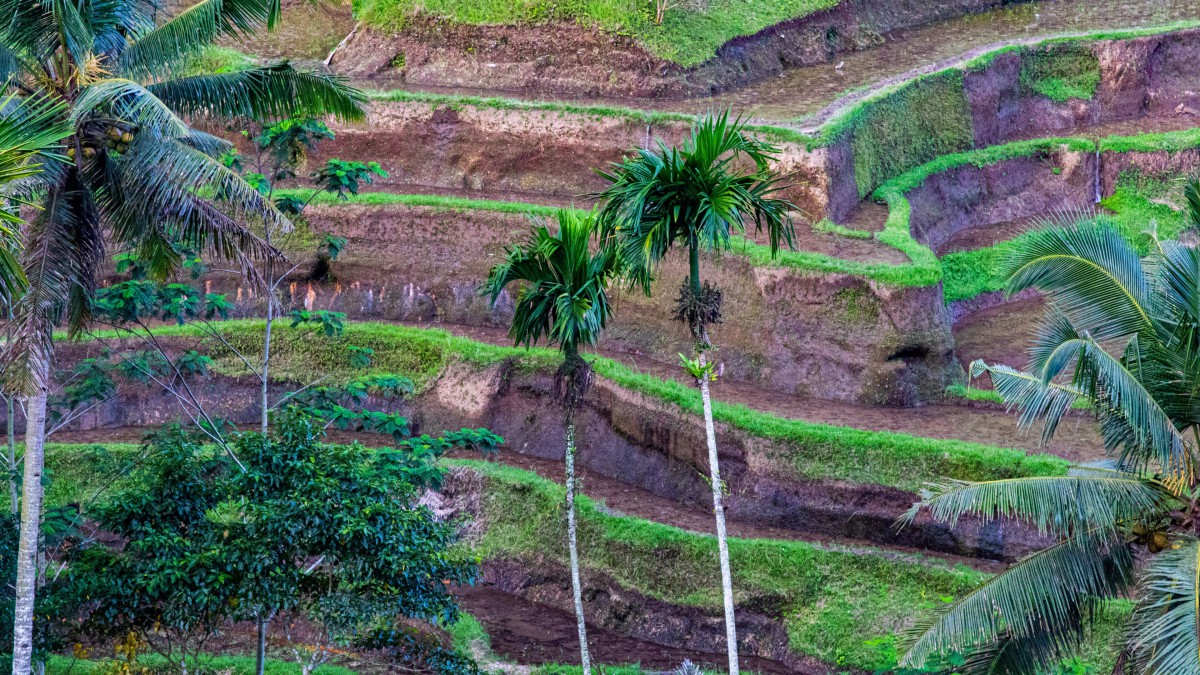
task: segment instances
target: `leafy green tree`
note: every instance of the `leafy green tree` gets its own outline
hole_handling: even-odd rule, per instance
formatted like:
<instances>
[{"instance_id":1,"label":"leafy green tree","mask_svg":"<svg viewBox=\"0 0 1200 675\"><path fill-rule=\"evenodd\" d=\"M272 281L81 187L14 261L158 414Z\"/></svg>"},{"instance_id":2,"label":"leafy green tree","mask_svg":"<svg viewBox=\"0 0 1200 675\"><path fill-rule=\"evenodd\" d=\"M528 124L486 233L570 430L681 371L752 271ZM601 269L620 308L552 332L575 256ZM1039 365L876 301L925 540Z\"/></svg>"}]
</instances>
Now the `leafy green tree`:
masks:
<instances>
[{"instance_id":1,"label":"leafy green tree","mask_svg":"<svg viewBox=\"0 0 1200 675\"><path fill-rule=\"evenodd\" d=\"M29 284L16 304L13 338L7 344L3 368L10 388L29 394L16 611L14 675L29 673L46 409L55 326L65 320L70 336L78 335L89 323L97 272L107 243L137 251L153 278L165 278L181 261L176 244L240 262L248 271L256 261L277 259L279 254L244 226L248 220L281 227L287 220L252 187L219 163L230 144L191 128L183 118L275 120L303 112L362 119L363 96L337 80L297 71L286 63L211 75L178 76L185 61L219 38L272 28L279 17L279 0L203 0L156 26L160 3L149 0L0 0L0 81L11 83L18 99L48 99L63 109L56 121L68 122L73 132L67 143L67 163L47 165L30 190L42 209L26 229L21 263Z\"/></svg>"},{"instance_id":2,"label":"leafy green tree","mask_svg":"<svg viewBox=\"0 0 1200 675\"><path fill-rule=\"evenodd\" d=\"M1055 538L1053 545L1016 564L972 592L920 621L907 637L902 665L917 666L948 652L969 654L963 673L1049 673L1058 662L1077 653L1084 632L1103 603L1117 597L1134 597L1136 605L1122 642L1117 672L1182 675L1200 673L1200 505L1197 495L1196 453L1200 439L1200 413L1195 392L1200 391L1200 250L1174 242L1156 241L1145 258L1102 217L1035 233L1006 261L1010 294L1036 287L1048 297L1047 313L1030 348L1027 371L975 362L973 372L989 374L997 391L1020 412L1023 425L1043 424L1043 438L1050 439L1077 399L1086 399L1098 420L1110 461L1073 467L1067 476L1009 479L975 483L949 481L925 491L906 519L926 509L935 519L952 525L962 517L1018 519Z\"/></svg>"},{"instance_id":3,"label":"leafy green tree","mask_svg":"<svg viewBox=\"0 0 1200 675\"><path fill-rule=\"evenodd\" d=\"M280 613L310 621L320 634L306 637L306 646L316 651L296 655L304 672L310 672L334 653L404 618L442 624L455 622L458 612L448 585L472 583L478 571L467 553L455 548L456 524L439 521L419 500L424 491L439 484L442 472L435 462L455 446L494 449L495 438L484 430L465 430L437 439L408 439L392 449L369 449L359 445L330 445L322 439L326 421L294 406L276 414L271 435L244 434L235 443L244 471L233 464L226 453L212 453L206 437L171 426L151 437L146 455L126 481L127 488L99 509L96 516L102 528L120 536L124 545L93 544L77 551L51 596L82 611L77 629L88 639L119 638L132 631L173 662L202 666L204 646L231 622Z\"/></svg>"},{"instance_id":4,"label":"leafy green tree","mask_svg":"<svg viewBox=\"0 0 1200 675\"><path fill-rule=\"evenodd\" d=\"M232 151L222 159L225 165L238 172L281 212L291 217L300 216L316 197L328 191L343 201L357 194L361 184L370 184L376 176L388 176L377 162L344 161L332 157L310 175L313 187L305 198L289 193L276 195L280 182L296 179L309 154L321 141L335 139L335 134L319 119L306 114L266 124L251 121L240 132L252 141L253 155L246 157ZM270 368L274 319L278 316L276 293L279 285L297 268L282 269L268 261L263 271L267 288L266 325L263 342L263 356L256 374L261 384L261 431L266 432L271 406L269 398ZM326 234L316 252L316 260L310 278L325 280L330 276L330 263L338 257L347 242L343 239ZM272 246L285 247L291 230L267 224L264 233L266 242ZM294 327L299 313L293 312ZM307 322L308 311L302 315Z\"/></svg>"},{"instance_id":5,"label":"leafy green tree","mask_svg":"<svg viewBox=\"0 0 1200 675\"><path fill-rule=\"evenodd\" d=\"M482 292L490 295L493 306L506 287L513 283L521 284L509 333L514 342L532 346L544 337L551 344L558 344L563 356L563 363L557 372L556 385L564 403L566 488L570 569L583 672L591 672L580 579L575 502L576 483L575 468L576 445L574 414L591 378L591 366L579 353L579 347L595 345L613 311L607 292L608 284L619 274L619 260L612 247L601 247L594 253L590 250L596 234L595 214L583 216L571 211L558 211L559 232L553 235L546 224L535 225L526 244L510 249L504 262L493 268Z\"/></svg>"},{"instance_id":6,"label":"leafy green tree","mask_svg":"<svg viewBox=\"0 0 1200 675\"><path fill-rule=\"evenodd\" d=\"M676 245L685 248L689 257L689 277L681 287L676 317L688 325L697 352L696 359L684 359L684 364L701 390L707 437L710 477L721 568L730 673L738 673L737 643L730 568L723 507L724 485L720 477L709 386L716 374L707 352L712 348L707 327L721 320L721 292L713 286L701 283L700 255L703 250L718 251L730 248L734 235L746 233L746 221L753 221L756 235L765 231L774 256L783 244L792 245L791 203L774 197L781 188L781 178L770 169L776 148L750 136L741 120L730 121L727 113L702 117L681 147L669 148L660 142L656 148L641 149L601 174L612 185L597 196L604 202L600 214L604 240L617 248L633 279L649 294L656 267Z\"/></svg>"}]
</instances>

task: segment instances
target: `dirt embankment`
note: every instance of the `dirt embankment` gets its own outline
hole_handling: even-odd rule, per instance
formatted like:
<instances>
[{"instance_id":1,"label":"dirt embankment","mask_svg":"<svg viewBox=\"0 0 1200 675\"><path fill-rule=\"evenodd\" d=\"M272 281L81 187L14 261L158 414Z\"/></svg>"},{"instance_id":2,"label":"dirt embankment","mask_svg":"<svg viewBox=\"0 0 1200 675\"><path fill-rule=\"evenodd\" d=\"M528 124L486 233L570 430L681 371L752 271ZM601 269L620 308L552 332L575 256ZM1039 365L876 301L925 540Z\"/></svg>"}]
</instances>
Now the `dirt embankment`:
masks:
<instances>
[{"instance_id":1,"label":"dirt embankment","mask_svg":"<svg viewBox=\"0 0 1200 675\"><path fill-rule=\"evenodd\" d=\"M1012 561L1034 549L1041 541L1033 532L1009 522L962 522L954 529L922 517L901 531L892 526L917 498L913 493L889 487L803 478L791 467L794 454L805 450L788 442L757 437L719 423L718 442L722 472L729 485L728 515L733 521L823 538L843 539L991 560ZM701 422L676 408L598 378L577 418L581 465L588 470L696 509L710 510L710 491L702 476L707 475L707 447ZM479 372L457 366L443 375L432 389L414 401L395 404L372 400L374 409L398 409L412 420L414 434L466 427L488 427L508 440L506 451L557 461L562 461L561 409L551 397L551 376L516 372L502 365ZM67 430L157 426L178 418L177 402L159 388L133 387L84 415ZM218 378L194 383L192 388L211 414L238 424L253 424L259 419L258 388L255 381Z\"/></svg>"},{"instance_id":2,"label":"dirt embankment","mask_svg":"<svg viewBox=\"0 0 1200 675\"><path fill-rule=\"evenodd\" d=\"M953 358L949 319L937 288L892 288L844 274L818 274L781 268L755 268L744 255L729 253L704 259L703 276L724 291L723 323L712 328L726 377L789 394L872 403L911 405L937 398L946 385L961 375ZM515 299L506 290L494 309L477 292L492 266L502 260L505 246L524 239L530 224L525 216L478 210L462 211L394 205L377 207L347 206L313 208L309 216L312 229L348 238L346 250L333 265L336 283L314 283L300 278L282 290L287 307L341 311L356 319L448 323L478 326L507 326ZM651 298L636 291L616 291L616 317L603 338L608 347L672 362L691 349L686 332L673 318L678 286L687 275L685 258L673 255L662 264ZM229 294L247 315L261 315L248 290L216 278L208 289ZM293 257L299 262L312 253L297 252Z\"/></svg>"},{"instance_id":3,"label":"dirt embankment","mask_svg":"<svg viewBox=\"0 0 1200 675\"><path fill-rule=\"evenodd\" d=\"M886 32L1000 6L1005 0L844 0L834 8L772 26L756 34L737 38L723 45L712 59L697 67L686 69L654 56L630 38L568 23L515 26L468 26L431 19L410 20L400 32L360 29L336 54L331 64L335 71L353 78L423 86L478 88L563 95L650 97L698 96L716 93L781 73L785 68L823 63L843 52L871 47Z\"/></svg>"},{"instance_id":4,"label":"dirt embankment","mask_svg":"<svg viewBox=\"0 0 1200 675\"><path fill-rule=\"evenodd\" d=\"M1000 226L1043 214L1092 208L1096 200L1098 175L1097 159L1093 153L1060 150L1000 162L980 167L965 165L931 176L906 195L911 208L910 227L914 238L937 251L966 234L979 235L992 226Z\"/></svg>"},{"instance_id":5,"label":"dirt embankment","mask_svg":"<svg viewBox=\"0 0 1200 675\"><path fill-rule=\"evenodd\" d=\"M561 202L590 202L589 196L610 185L596 173L638 149L660 142L675 146L689 134L692 124L685 120L648 122L628 115L600 115L552 109L520 108L509 109L468 105L449 107L426 103L377 101L373 104L368 124L336 126L336 139L321 145L316 161L332 156L346 160L379 161L390 176L377 180L371 189L422 192L430 188L505 195L516 202L534 196L551 197ZM825 211L824 159L822 151L810 152L796 143L780 143L774 168L783 175L786 189L780 194L795 203L803 213L815 215Z\"/></svg>"}]
</instances>

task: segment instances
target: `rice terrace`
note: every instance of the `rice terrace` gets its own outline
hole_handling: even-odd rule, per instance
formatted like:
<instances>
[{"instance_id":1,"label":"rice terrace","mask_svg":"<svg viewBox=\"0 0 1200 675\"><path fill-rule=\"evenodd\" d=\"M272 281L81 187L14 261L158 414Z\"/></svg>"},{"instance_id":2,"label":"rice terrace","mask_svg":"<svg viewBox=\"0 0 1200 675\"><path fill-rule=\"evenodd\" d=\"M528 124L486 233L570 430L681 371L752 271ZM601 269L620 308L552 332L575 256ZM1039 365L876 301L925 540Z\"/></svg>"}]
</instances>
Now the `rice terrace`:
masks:
<instances>
[{"instance_id":1,"label":"rice terrace","mask_svg":"<svg viewBox=\"0 0 1200 675\"><path fill-rule=\"evenodd\" d=\"M8 491L0 517L0 662L15 675L297 674L578 675L1200 675L1200 3L1181 0L0 0L0 465Z\"/></svg>"}]
</instances>

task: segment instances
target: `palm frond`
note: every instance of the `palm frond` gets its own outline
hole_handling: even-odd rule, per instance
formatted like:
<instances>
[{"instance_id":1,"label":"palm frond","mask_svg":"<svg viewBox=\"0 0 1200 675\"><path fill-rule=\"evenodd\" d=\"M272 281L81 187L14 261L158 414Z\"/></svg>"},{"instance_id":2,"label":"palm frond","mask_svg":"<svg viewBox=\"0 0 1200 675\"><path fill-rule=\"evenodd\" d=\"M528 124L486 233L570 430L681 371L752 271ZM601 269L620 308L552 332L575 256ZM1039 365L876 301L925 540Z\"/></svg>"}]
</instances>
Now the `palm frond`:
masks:
<instances>
[{"instance_id":1,"label":"palm frond","mask_svg":"<svg viewBox=\"0 0 1200 675\"><path fill-rule=\"evenodd\" d=\"M274 231L290 231L292 225L264 196L216 159L175 139L165 139L143 131L119 159L107 159L89 174L89 182L93 185L115 241L138 249L151 258L145 261L152 276L163 278L174 270L179 261L169 242L175 242L253 267L251 261L278 258L280 254L239 222L260 222Z\"/></svg>"},{"instance_id":2,"label":"palm frond","mask_svg":"<svg viewBox=\"0 0 1200 675\"><path fill-rule=\"evenodd\" d=\"M1009 279L1008 292L1015 293L1034 287L1046 293L1077 330L1101 341L1128 336L1152 327L1151 286L1137 251L1111 226L1084 222L1068 228L1036 230L1028 234L1022 246L1016 248L1004 263L1003 273Z\"/></svg>"},{"instance_id":3,"label":"palm frond","mask_svg":"<svg viewBox=\"0 0 1200 675\"><path fill-rule=\"evenodd\" d=\"M1084 396L1084 392L1076 388L1053 382L1048 383L1038 376L1001 365L990 366L980 359L970 365L971 377L977 377L984 373L989 374L995 391L1011 406L1015 406L1020 412L1020 426L1027 429L1039 421L1043 424L1043 443L1048 442L1053 436L1062 418L1072 407L1076 400Z\"/></svg>"},{"instance_id":4,"label":"palm frond","mask_svg":"<svg viewBox=\"0 0 1200 675\"><path fill-rule=\"evenodd\" d=\"M1101 599L1115 597L1131 584L1133 560L1122 540L1095 533L1080 533L1015 564L956 601L936 610L930 617L920 621L902 637L902 646L906 652L900 665L918 668L934 656L986 649L1004 639L1018 640L1026 658L1048 671L1078 646L1085 624Z\"/></svg>"},{"instance_id":5,"label":"palm frond","mask_svg":"<svg viewBox=\"0 0 1200 675\"><path fill-rule=\"evenodd\" d=\"M1139 599L1127 627L1126 637L1132 671L1149 675L1200 675L1200 540L1186 536L1176 538L1167 550L1152 558L1142 576L1138 594Z\"/></svg>"},{"instance_id":6,"label":"palm frond","mask_svg":"<svg viewBox=\"0 0 1200 675\"><path fill-rule=\"evenodd\" d=\"M202 0L151 31L137 38L122 54L119 61L122 72L130 77L148 79L172 72L189 56L195 54L221 37L253 34L264 29L272 30L278 20L280 12L280 0Z\"/></svg>"},{"instance_id":7,"label":"palm frond","mask_svg":"<svg viewBox=\"0 0 1200 675\"><path fill-rule=\"evenodd\" d=\"M148 90L178 114L222 119L245 118L260 121L276 120L296 115L333 115L348 122L365 119L365 94L349 86L340 78L298 71L286 63L225 73L187 77L149 85Z\"/></svg>"},{"instance_id":8,"label":"palm frond","mask_svg":"<svg viewBox=\"0 0 1200 675\"><path fill-rule=\"evenodd\" d=\"M557 213L558 233L551 233L547 224L536 221L525 244L510 249L504 262L494 267L481 290L495 304L506 287L514 283L522 284L516 298L510 334L516 344L533 345L543 338L559 346L571 358L581 345L594 345L614 311L606 288L619 272L617 256L610 248L601 247L594 253L590 249L596 230L594 214L581 215L566 210Z\"/></svg>"},{"instance_id":9,"label":"palm frond","mask_svg":"<svg viewBox=\"0 0 1200 675\"><path fill-rule=\"evenodd\" d=\"M1200 228L1200 179L1192 179L1185 185L1185 197L1187 204L1186 214L1188 226L1195 228Z\"/></svg>"},{"instance_id":10,"label":"palm frond","mask_svg":"<svg viewBox=\"0 0 1200 675\"><path fill-rule=\"evenodd\" d=\"M130 124L137 124L142 131L150 131L167 138L187 138L193 133L189 126L161 101L140 84L127 79L109 78L94 83L85 88L72 107L72 120L77 125L88 119L96 117L107 119L114 118Z\"/></svg>"},{"instance_id":11,"label":"palm frond","mask_svg":"<svg viewBox=\"0 0 1200 675\"><path fill-rule=\"evenodd\" d=\"M750 136L740 120L729 121L728 113L705 116L698 120L689 139L679 147L658 146L633 151L629 157L597 173L611 185L596 196L603 204L599 216L602 240L614 241L633 281L647 292L655 269L675 243L694 249L722 250L730 247L734 234L744 234L752 222L756 234L766 232L773 256L785 245L793 245L794 231L790 215L796 207L775 196L784 186L767 171L777 149ZM753 162L754 171L744 171L738 162Z\"/></svg>"},{"instance_id":12,"label":"palm frond","mask_svg":"<svg viewBox=\"0 0 1200 675\"><path fill-rule=\"evenodd\" d=\"M1158 516L1180 503L1165 486L1132 473L1089 468L1074 475L1018 478L979 482L950 481L921 490L921 499L901 518L901 523L911 523L921 510L927 509L936 521L955 527L962 516L971 515L985 522L1001 519L1014 519L1032 524L1041 532L1064 538L1086 530L1114 534L1124 525Z\"/></svg>"}]
</instances>

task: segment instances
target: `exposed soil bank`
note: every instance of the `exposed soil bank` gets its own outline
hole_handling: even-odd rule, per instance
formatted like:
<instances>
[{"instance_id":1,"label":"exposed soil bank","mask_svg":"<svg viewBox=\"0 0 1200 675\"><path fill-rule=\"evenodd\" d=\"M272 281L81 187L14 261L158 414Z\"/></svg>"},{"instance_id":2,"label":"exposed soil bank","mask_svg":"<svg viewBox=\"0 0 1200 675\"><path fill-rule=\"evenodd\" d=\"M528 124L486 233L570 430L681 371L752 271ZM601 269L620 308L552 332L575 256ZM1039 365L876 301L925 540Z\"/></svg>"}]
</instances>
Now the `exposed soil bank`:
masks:
<instances>
[{"instance_id":1,"label":"exposed soil bank","mask_svg":"<svg viewBox=\"0 0 1200 675\"><path fill-rule=\"evenodd\" d=\"M493 579L496 572L494 565L485 565L483 585L456 591L460 608L481 622L488 633L493 651L505 660L523 664L578 664L580 660L574 613L566 609L531 601L501 588ZM589 651L594 662L616 664L637 663L646 668L668 671L679 666L685 659L709 668L719 668L724 655L685 649L634 638L594 624L588 624ZM744 661L743 668L758 672L790 673L780 665L764 666L761 659L751 658Z\"/></svg>"},{"instance_id":2,"label":"exposed soil bank","mask_svg":"<svg viewBox=\"0 0 1200 675\"><path fill-rule=\"evenodd\" d=\"M837 481L806 479L798 474L793 462L803 449L788 442L756 437L719 423L718 434L722 472L729 485L728 513L732 519L752 525L792 530L801 533L1011 562L1036 547L1040 539L1026 529L1003 521L984 524L965 522L952 529L923 517L900 532L892 525L915 500L915 494L894 488ZM598 379L577 419L582 467L694 507L709 508L711 493L702 476L707 474L707 451L702 423L679 409ZM399 409L412 419L415 434L465 427L488 427L507 439L509 450L551 460L562 460L561 408L552 400L550 376L517 373L501 366L478 372L456 366L438 380L435 387L416 400L399 404ZM131 388L82 417L68 429L154 426L176 419L179 413L171 396L157 388ZM210 414L241 424L252 424L259 419L256 383L219 378L192 385ZM375 401L373 407L384 409L389 404Z\"/></svg>"},{"instance_id":3,"label":"exposed soil bank","mask_svg":"<svg viewBox=\"0 0 1200 675\"><path fill-rule=\"evenodd\" d=\"M967 165L932 175L920 186L906 193L911 208L910 229L916 240L936 250L943 249L950 241L962 241L973 235L986 239L990 225L1005 225L1049 213L1091 208L1096 201L1098 161L1095 154L1058 150L981 166Z\"/></svg>"},{"instance_id":4,"label":"exposed soil bank","mask_svg":"<svg viewBox=\"0 0 1200 675\"><path fill-rule=\"evenodd\" d=\"M756 34L734 39L722 47L714 58L697 67L686 69L652 55L630 38L568 24L529 26L470 26L428 19L409 21L398 34L369 29L361 30L338 51L331 65L335 71L357 79L379 79L424 86L481 88L565 95L647 97L708 95L783 73L784 69L827 62L839 53L867 48L881 40L879 34L1007 4L1005 0L844 0L835 8L772 26Z\"/></svg>"},{"instance_id":5,"label":"exposed soil bank","mask_svg":"<svg viewBox=\"0 0 1200 675\"><path fill-rule=\"evenodd\" d=\"M962 373L953 359L949 320L937 288L894 288L844 274L819 274L780 268L757 268L737 253L705 259L702 275L724 291L724 322L712 330L727 377L782 392L822 398L903 405L932 400ZM505 246L524 240L530 223L525 216L478 210L460 211L425 207L352 205L314 208L308 213L311 229L348 238L348 246L333 267L336 284L309 283L301 278L284 290L284 302L289 308L332 309L356 319L508 326L514 298L505 291L494 310L477 292L492 266L502 260ZM686 331L673 318L678 286L687 275L685 258L671 256L662 267L651 298L637 292L617 292L617 317L605 336L605 345L669 362L692 347ZM888 251L878 242L862 242L813 232L799 222L801 241L827 243L849 253ZM224 285L218 278L210 289L227 291L247 315L259 315L257 303L249 301L249 289ZM298 262L311 253L296 252Z\"/></svg>"}]
</instances>

